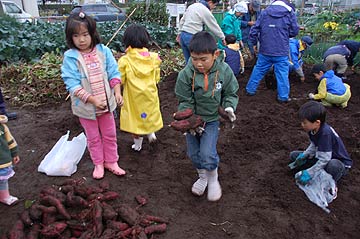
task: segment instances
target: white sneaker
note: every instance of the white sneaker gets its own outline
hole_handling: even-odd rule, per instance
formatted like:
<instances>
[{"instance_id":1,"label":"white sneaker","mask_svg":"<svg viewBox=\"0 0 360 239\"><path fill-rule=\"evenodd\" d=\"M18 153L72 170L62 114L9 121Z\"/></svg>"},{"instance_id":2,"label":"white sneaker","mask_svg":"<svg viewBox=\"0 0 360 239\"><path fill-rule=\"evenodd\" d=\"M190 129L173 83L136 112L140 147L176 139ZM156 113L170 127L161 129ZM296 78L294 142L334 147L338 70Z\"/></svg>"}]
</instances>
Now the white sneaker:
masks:
<instances>
[{"instance_id":1,"label":"white sneaker","mask_svg":"<svg viewBox=\"0 0 360 239\"><path fill-rule=\"evenodd\" d=\"M191 190L194 195L198 196L202 196L204 193L208 184L208 182L206 174L206 170L204 169L197 169L197 170L199 177L197 181L192 185L192 189Z\"/></svg>"},{"instance_id":2,"label":"white sneaker","mask_svg":"<svg viewBox=\"0 0 360 239\"><path fill-rule=\"evenodd\" d=\"M134 144L132 145L132 149L134 149L136 151L140 151L142 148L143 137L139 137L138 139L134 138Z\"/></svg>"},{"instance_id":3,"label":"white sneaker","mask_svg":"<svg viewBox=\"0 0 360 239\"><path fill-rule=\"evenodd\" d=\"M208 201L217 201L221 198L222 194L222 190L220 184L218 180L218 176L217 167L215 170L211 171L206 171L206 173L208 180L208 190L207 197Z\"/></svg>"},{"instance_id":4,"label":"white sneaker","mask_svg":"<svg viewBox=\"0 0 360 239\"><path fill-rule=\"evenodd\" d=\"M152 143L156 141L157 139L157 138L154 132L147 135L147 136L150 143Z\"/></svg>"}]
</instances>

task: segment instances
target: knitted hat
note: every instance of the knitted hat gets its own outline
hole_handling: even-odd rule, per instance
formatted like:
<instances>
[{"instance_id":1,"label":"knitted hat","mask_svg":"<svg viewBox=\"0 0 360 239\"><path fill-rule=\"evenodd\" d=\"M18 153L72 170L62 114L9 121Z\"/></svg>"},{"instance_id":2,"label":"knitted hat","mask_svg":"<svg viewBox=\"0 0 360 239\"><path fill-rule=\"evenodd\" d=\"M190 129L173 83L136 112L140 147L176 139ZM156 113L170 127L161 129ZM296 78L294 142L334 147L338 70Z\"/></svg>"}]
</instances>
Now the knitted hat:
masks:
<instances>
[{"instance_id":1,"label":"knitted hat","mask_svg":"<svg viewBox=\"0 0 360 239\"><path fill-rule=\"evenodd\" d=\"M250 3L252 7L254 10L255 11L259 11L260 9L261 4L259 0L251 0Z\"/></svg>"},{"instance_id":2,"label":"knitted hat","mask_svg":"<svg viewBox=\"0 0 360 239\"><path fill-rule=\"evenodd\" d=\"M300 39L307 45L305 46L310 47L313 43L313 41L311 37L309 36L304 36Z\"/></svg>"},{"instance_id":3,"label":"knitted hat","mask_svg":"<svg viewBox=\"0 0 360 239\"><path fill-rule=\"evenodd\" d=\"M247 13L248 11L248 7L246 3L244 2L240 2L234 5L234 12Z\"/></svg>"}]
</instances>

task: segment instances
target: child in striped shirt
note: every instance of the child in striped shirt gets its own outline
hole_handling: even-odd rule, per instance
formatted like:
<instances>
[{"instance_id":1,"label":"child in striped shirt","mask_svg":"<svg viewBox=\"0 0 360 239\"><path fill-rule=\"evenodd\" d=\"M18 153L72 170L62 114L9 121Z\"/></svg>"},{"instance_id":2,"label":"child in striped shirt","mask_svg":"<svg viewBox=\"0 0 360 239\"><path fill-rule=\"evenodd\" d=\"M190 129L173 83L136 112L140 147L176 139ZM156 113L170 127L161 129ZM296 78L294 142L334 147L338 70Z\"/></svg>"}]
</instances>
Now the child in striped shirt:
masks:
<instances>
[{"instance_id":1,"label":"child in striped shirt","mask_svg":"<svg viewBox=\"0 0 360 239\"><path fill-rule=\"evenodd\" d=\"M121 81L115 58L109 48L100 43L100 38L96 30L96 22L90 17L82 12L72 15L67 19L65 32L67 44L71 50L65 51L62 67L62 77L67 89L71 94L73 114L79 117L80 122L84 129L87 137L88 150L95 167L92 175L94 179L100 179L104 177L104 169L108 170L114 174L120 176L125 174L125 171L118 166L118 152L115 122L113 112L118 104L120 107L123 103L120 87Z\"/></svg>"}]
</instances>

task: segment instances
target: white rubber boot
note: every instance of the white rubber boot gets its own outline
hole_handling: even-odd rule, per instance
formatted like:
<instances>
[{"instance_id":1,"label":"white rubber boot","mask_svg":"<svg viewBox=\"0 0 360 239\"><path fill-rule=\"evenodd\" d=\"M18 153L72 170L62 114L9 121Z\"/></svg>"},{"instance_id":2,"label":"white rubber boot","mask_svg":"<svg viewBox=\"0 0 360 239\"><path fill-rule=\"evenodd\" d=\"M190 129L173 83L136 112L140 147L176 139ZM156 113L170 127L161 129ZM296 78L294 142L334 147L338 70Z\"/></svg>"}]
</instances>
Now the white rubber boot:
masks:
<instances>
[{"instance_id":1,"label":"white rubber boot","mask_svg":"<svg viewBox=\"0 0 360 239\"><path fill-rule=\"evenodd\" d=\"M206 171L206 173L208 180L208 190L207 199L210 201L217 201L221 198L222 194L222 192L220 184L218 180L218 172L217 167L215 170L211 171Z\"/></svg>"},{"instance_id":2,"label":"white rubber boot","mask_svg":"<svg viewBox=\"0 0 360 239\"><path fill-rule=\"evenodd\" d=\"M206 170L204 169L197 169L197 170L199 177L197 181L192 185L192 189L191 190L194 195L201 196L203 195L206 189L208 182L208 180L206 174Z\"/></svg>"},{"instance_id":3,"label":"white rubber boot","mask_svg":"<svg viewBox=\"0 0 360 239\"><path fill-rule=\"evenodd\" d=\"M157 138L154 132L152 133L147 135L149 142L152 143L156 141L157 139Z\"/></svg>"},{"instance_id":4,"label":"white rubber boot","mask_svg":"<svg viewBox=\"0 0 360 239\"><path fill-rule=\"evenodd\" d=\"M143 137L138 137L140 138L135 139L137 138L134 138L134 144L132 145L132 149L134 149L136 151L140 151L142 148Z\"/></svg>"}]
</instances>

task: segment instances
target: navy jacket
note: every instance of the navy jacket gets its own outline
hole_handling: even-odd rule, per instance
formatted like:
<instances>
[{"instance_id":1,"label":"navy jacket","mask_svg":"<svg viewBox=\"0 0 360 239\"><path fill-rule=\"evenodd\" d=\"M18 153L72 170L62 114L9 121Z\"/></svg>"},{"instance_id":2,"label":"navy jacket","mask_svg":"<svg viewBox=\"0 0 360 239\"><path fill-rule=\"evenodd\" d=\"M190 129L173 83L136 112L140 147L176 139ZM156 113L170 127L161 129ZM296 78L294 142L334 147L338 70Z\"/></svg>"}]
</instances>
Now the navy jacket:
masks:
<instances>
[{"instance_id":1,"label":"navy jacket","mask_svg":"<svg viewBox=\"0 0 360 239\"><path fill-rule=\"evenodd\" d=\"M224 50L226 55L225 60L225 61L230 67L234 73L234 75L237 77L239 75L240 69L240 56L239 51L234 50L227 47Z\"/></svg>"},{"instance_id":2,"label":"navy jacket","mask_svg":"<svg viewBox=\"0 0 360 239\"><path fill-rule=\"evenodd\" d=\"M264 10L261 13L259 17L254 26L250 29L250 33L249 38L250 42L255 45L259 39L260 45L259 53L270 56L288 56L289 52L289 38L294 37L298 34L299 30L295 13L292 8L282 1L278 1L280 0L274 2Z\"/></svg>"},{"instance_id":3,"label":"navy jacket","mask_svg":"<svg viewBox=\"0 0 360 239\"><path fill-rule=\"evenodd\" d=\"M242 16L241 21L241 26L242 38L243 42L247 42L248 40L251 27L252 26L248 26L248 22L251 21L251 14L248 10L248 13L246 13ZM255 14L255 19L257 20L259 18L260 14L261 11L257 11L253 14Z\"/></svg>"},{"instance_id":4,"label":"navy jacket","mask_svg":"<svg viewBox=\"0 0 360 239\"><path fill-rule=\"evenodd\" d=\"M336 45L345 45L350 51L351 52L349 58L348 56L347 62L349 66L353 66L353 61L356 56L357 52L359 52L360 48L360 42L355 41L351 40L344 40L340 42Z\"/></svg>"},{"instance_id":5,"label":"navy jacket","mask_svg":"<svg viewBox=\"0 0 360 239\"><path fill-rule=\"evenodd\" d=\"M346 60L350 55L351 53L349 49L344 45L338 45L331 47L325 51L324 55L323 56L324 61L329 55L332 55L337 54L345 56Z\"/></svg>"}]
</instances>

